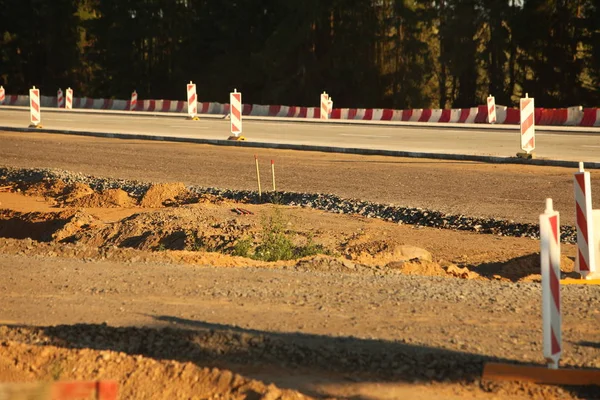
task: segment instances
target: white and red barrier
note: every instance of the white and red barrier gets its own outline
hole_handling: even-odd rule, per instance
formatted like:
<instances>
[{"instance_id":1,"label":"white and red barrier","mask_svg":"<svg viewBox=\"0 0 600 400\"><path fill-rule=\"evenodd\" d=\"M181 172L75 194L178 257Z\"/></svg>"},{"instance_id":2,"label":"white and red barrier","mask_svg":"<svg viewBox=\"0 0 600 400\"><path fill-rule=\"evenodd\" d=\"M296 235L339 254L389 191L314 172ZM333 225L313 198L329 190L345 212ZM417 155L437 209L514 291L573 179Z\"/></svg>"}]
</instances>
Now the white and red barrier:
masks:
<instances>
[{"instance_id":1,"label":"white and red barrier","mask_svg":"<svg viewBox=\"0 0 600 400\"><path fill-rule=\"evenodd\" d=\"M231 134L237 138L242 132L242 94L235 89L233 90L235 91L230 93L230 112L231 130Z\"/></svg>"},{"instance_id":2,"label":"white and red barrier","mask_svg":"<svg viewBox=\"0 0 600 400\"><path fill-rule=\"evenodd\" d=\"M493 96L489 95L487 99L488 119L488 123L493 124L497 123L496 112L496 108L495 99Z\"/></svg>"},{"instance_id":3,"label":"white and red barrier","mask_svg":"<svg viewBox=\"0 0 600 400\"><path fill-rule=\"evenodd\" d=\"M534 98L528 98L527 93L525 98L520 99L520 121L521 143L522 150L529 154L535 149L535 115Z\"/></svg>"},{"instance_id":4,"label":"white and red barrier","mask_svg":"<svg viewBox=\"0 0 600 400\"><path fill-rule=\"evenodd\" d=\"M40 99L40 90L35 88L33 85L33 88L29 90L30 115L30 120L31 124L30 127L38 127L41 122Z\"/></svg>"},{"instance_id":5,"label":"white and red barrier","mask_svg":"<svg viewBox=\"0 0 600 400\"><path fill-rule=\"evenodd\" d=\"M188 117L192 119L196 118L198 113L196 86L191 80L187 87L187 101Z\"/></svg>"},{"instance_id":6,"label":"white and red barrier","mask_svg":"<svg viewBox=\"0 0 600 400\"><path fill-rule=\"evenodd\" d=\"M320 118L321 120L325 120L329 119L329 95L325 92L323 92L320 97Z\"/></svg>"},{"instance_id":7,"label":"white and red barrier","mask_svg":"<svg viewBox=\"0 0 600 400\"><path fill-rule=\"evenodd\" d=\"M134 111L137 110L138 95L136 91L134 90L131 95L130 105L129 109L130 111Z\"/></svg>"},{"instance_id":8,"label":"white and red barrier","mask_svg":"<svg viewBox=\"0 0 600 400\"><path fill-rule=\"evenodd\" d=\"M593 278L596 273L600 263L598 259L600 255L598 253L600 242L600 210L592 210L591 177L589 172L584 171L583 163L580 163L578 172L574 174L574 180L576 211L577 243L578 248L575 265L575 270L580 273L583 278L588 279Z\"/></svg>"},{"instance_id":9,"label":"white and red barrier","mask_svg":"<svg viewBox=\"0 0 600 400\"><path fill-rule=\"evenodd\" d=\"M64 106L64 98L63 94L62 89L59 88L57 92L57 107L59 108L63 108Z\"/></svg>"},{"instance_id":10,"label":"white and red barrier","mask_svg":"<svg viewBox=\"0 0 600 400\"><path fill-rule=\"evenodd\" d=\"M405 110L387 109L354 109L350 108L328 109L328 119L344 119L374 121L404 121L415 122L444 123L448 122L473 124L488 123L488 109L486 105L476 107L455 109L409 109ZM72 108L91 109L118 110L125 111L132 110L152 112L168 112L187 113L187 101L167 100L138 100L136 93L131 100L79 98L72 98ZM583 108L579 106L560 109L548 109L538 108L534 110L534 120L536 125L575 126L600 127L600 108ZM307 107L293 106L244 104L242 115L270 117L313 118L320 118L320 107ZM520 124L520 109L503 106L496 104L496 124L503 124L516 125ZM230 105L213 102L198 102L198 114L228 114ZM29 101L27 95L6 95L5 104L11 106L27 106ZM56 105L57 97L41 96L41 107L52 107Z\"/></svg>"},{"instance_id":11,"label":"white and red barrier","mask_svg":"<svg viewBox=\"0 0 600 400\"><path fill-rule=\"evenodd\" d=\"M5 102L6 97L5 92L5 88L4 90L3 86L0 86L0 105L3 105Z\"/></svg>"},{"instance_id":12,"label":"white and red barrier","mask_svg":"<svg viewBox=\"0 0 600 400\"><path fill-rule=\"evenodd\" d=\"M561 329L560 273L561 256L560 247L560 220L559 213L553 210L552 199L546 199L546 208L544 213L539 216L540 230L542 290L543 345L543 353L549 368L557 369L562 352Z\"/></svg>"},{"instance_id":13,"label":"white and red barrier","mask_svg":"<svg viewBox=\"0 0 600 400\"><path fill-rule=\"evenodd\" d=\"M71 88L67 88L66 90L66 94L65 109L69 109L69 110L73 108L73 91Z\"/></svg>"}]
</instances>

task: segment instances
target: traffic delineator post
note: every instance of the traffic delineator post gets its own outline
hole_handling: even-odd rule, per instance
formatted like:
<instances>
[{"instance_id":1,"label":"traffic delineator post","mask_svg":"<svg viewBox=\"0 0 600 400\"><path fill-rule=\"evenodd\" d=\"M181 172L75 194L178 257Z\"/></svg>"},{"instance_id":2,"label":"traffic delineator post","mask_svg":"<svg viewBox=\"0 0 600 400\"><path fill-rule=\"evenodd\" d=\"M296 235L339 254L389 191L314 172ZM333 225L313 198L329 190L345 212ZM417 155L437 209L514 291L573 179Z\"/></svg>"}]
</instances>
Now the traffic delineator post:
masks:
<instances>
[{"instance_id":1,"label":"traffic delineator post","mask_svg":"<svg viewBox=\"0 0 600 400\"><path fill-rule=\"evenodd\" d=\"M40 90L35 88L33 85L33 88L29 90L30 110L30 123L29 128L42 128L41 121L40 96Z\"/></svg>"},{"instance_id":2,"label":"traffic delineator post","mask_svg":"<svg viewBox=\"0 0 600 400\"><path fill-rule=\"evenodd\" d=\"M5 101L6 96L5 94L5 90L2 85L1 87L0 85L0 105L3 105Z\"/></svg>"},{"instance_id":3,"label":"traffic delineator post","mask_svg":"<svg viewBox=\"0 0 600 400\"><path fill-rule=\"evenodd\" d=\"M241 141L246 140L244 136L240 135L242 134L242 93L237 91L237 89L233 89L235 91L230 93L230 124L231 136L228 137L228 140Z\"/></svg>"},{"instance_id":4,"label":"traffic delineator post","mask_svg":"<svg viewBox=\"0 0 600 400\"><path fill-rule=\"evenodd\" d=\"M325 92L323 92L320 97L320 118L321 120L325 120L329 119L329 95Z\"/></svg>"},{"instance_id":5,"label":"traffic delineator post","mask_svg":"<svg viewBox=\"0 0 600 400\"><path fill-rule=\"evenodd\" d=\"M533 151L535 148L535 112L534 99L529 97L526 93L526 97L520 99L520 140L522 152L517 153L517 157L524 158L533 158Z\"/></svg>"},{"instance_id":6,"label":"traffic delineator post","mask_svg":"<svg viewBox=\"0 0 600 400\"><path fill-rule=\"evenodd\" d=\"M574 174L575 204L575 209L577 233L577 252L575 264L575 271L579 273L583 279L598 279L598 266L600 262L600 210L592 210L591 178L590 173L584 170L584 162L579 162L579 171Z\"/></svg>"},{"instance_id":7,"label":"traffic delineator post","mask_svg":"<svg viewBox=\"0 0 600 400\"><path fill-rule=\"evenodd\" d=\"M560 217L558 212L553 210L552 199L548 198L546 202L545 212L539 216L540 226L540 240L541 250L540 254L542 282L542 308L543 330L543 352L549 368L557 369L559 364L562 351L560 287L560 264L561 260L560 245Z\"/></svg>"},{"instance_id":8,"label":"traffic delineator post","mask_svg":"<svg viewBox=\"0 0 600 400\"><path fill-rule=\"evenodd\" d=\"M63 108L64 106L64 97L62 89L59 88L57 91L57 108Z\"/></svg>"},{"instance_id":9,"label":"traffic delineator post","mask_svg":"<svg viewBox=\"0 0 600 400\"><path fill-rule=\"evenodd\" d=\"M131 95L130 105L129 109L130 111L134 111L137 109L138 95L136 91L134 90Z\"/></svg>"},{"instance_id":10,"label":"traffic delineator post","mask_svg":"<svg viewBox=\"0 0 600 400\"><path fill-rule=\"evenodd\" d=\"M197 100L196 85L191 81L187 86L187 93L188 119L195 120L199 120L199 117L197 115Z\"/></svg>"},{"instance_id":11,"label":"traffic delineator post","mask_svg":"<svg viewBox=\"0 0 600 400\"><path fill-rule=\"evenodd\" d=\"M482 375L482 381L512 381L531 382L539 384L566 385L600 385L600 369L573 369L559 368L559 363L562 353L561 323L560 282L560 217L558 212L553 210L552 199L546 199L546 209L540 216L540 243L541 251L540 255L542 279L542 308L543 330L543 355L547 363L546 367L513 364L507 363L486 363Z\"/></svg>"},{"instance_id":12,"label":"traffic delineator post","mask_svg":"<svg viewBox=\"0 0 600 400\"><path fill-rule=\"evenodd\" d=\"M495 98L490 94L487 99L488 119L488 123L493 124L497 122L496 111Z\"/></svg>"},{"instance_id":13,"label":"traffic delineator post","mask_svg":"<svg viewBox=\"0 0 600 400\"><path fill-rule=\"evenodd\" d=\"M65 100L66 98L65 105L65 109L71 110L73 107L72 108L73 102L73 91L71 88L67 88L66 91L66 95Z\"/></svg>"}]
</instances>

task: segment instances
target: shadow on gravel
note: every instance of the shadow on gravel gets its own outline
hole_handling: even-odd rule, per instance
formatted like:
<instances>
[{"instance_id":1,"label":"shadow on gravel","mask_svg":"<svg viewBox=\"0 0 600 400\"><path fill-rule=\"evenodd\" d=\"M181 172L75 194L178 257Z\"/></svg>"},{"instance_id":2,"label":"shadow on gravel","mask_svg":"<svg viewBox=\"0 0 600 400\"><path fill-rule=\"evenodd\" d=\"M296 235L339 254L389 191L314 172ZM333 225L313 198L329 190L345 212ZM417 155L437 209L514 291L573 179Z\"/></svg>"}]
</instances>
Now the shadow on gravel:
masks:
<instances>
[{"instance_id":1,"label":"shadow on gravel","mask_svg":"<svg viewBox=\"0 0 600 400\"><path fill-rule=\"evenodd\" d=\"M309 379L286 379L291 375L304 375L308 371L309 376L326 379L334 379L337 383L360 382L449 382L472 383L480 379L484 363L488 361L509 361L475 354L391 341L350 337L335 337L298 333L280 333L261 331L180 318L171 316L153 316L157 322L172 324L171 328L157 328L113 327L106 325L68 325L45 327L13 327L13 337L5 338L20 341L29 341L39 345L52 345L72 349L84 348L122 352L132 355L141 355L160 360L175 360L181 362L192 362L201 367L225 368L242 375L271 381L281 387L298 390L313 396L323 395L313 386L314 382Z\"/></svg>"},{"instance_id":2,"label":"shadow on gravel","mask_svg":"<svg viewBox=\"0 0 600 400\"><path fill-rule=\"evenodd\" d=\"M578 342L577 344L584 347L588 347L600 349L600 342L594 342L584 341L580 341L582 342Z\"/></svg>"},{"instance_id":3,"label":"shadow on gravel","mask_svg":"<svg viewBox=\"0 0 600 400\"><path fill-rule=\"evenodd\" d=\"M312 396L320 397L326 395L315 385L315 381L343 384L355 382L388 382L392 383L445 382L472 384L478 387L484 364L489 361L525 364L517 361L496 358L475 354L392 341L348 337L336 337L298 333L280 333L248 329L170 316L154 316L155 321L174 325L166 328L113 327L106 325L63 325L47 327L8 326L8 334L0 336L0 340L11 340L38 345L51 345L72 349L82 349L109 350L134 355L141 355L158 360L171 360L196 363L200 368L213 367L230 370L235 373L273 383L282 388L294 389ZM589 387L562 387L573 395L589 398L590 393L596 393L598 389ZM495 392L499 384L484 384L481 388ZM594 347L600 344L588 343Z\"/></svg>"}]
</instances>

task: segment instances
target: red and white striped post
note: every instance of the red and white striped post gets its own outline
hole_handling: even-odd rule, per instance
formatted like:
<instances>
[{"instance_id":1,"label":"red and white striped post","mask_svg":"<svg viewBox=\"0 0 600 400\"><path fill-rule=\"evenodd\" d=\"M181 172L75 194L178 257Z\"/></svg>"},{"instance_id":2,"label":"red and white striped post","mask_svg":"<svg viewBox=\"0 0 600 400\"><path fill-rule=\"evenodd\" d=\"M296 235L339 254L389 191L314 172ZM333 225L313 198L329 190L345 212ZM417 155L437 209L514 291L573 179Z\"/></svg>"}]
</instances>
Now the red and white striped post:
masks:
<instances>
[{"instance_id":1,"label":"red and white striped post","mask_svg":"<svg viewBox=\"0 0 600 400\"><path fill-rule=\"evenodd\" d=\"M233 90L235 91L230 93L230 113L231 129L231 133L235 138L239 138L239 137L242 132L242 94L235 89Z\"/></svg>"},{"instance_id":2,"label":"red and white striped post","mask_svg":"<svg viewBox=\"0 0 600 400\"><path fill-rule=\"evenodd\" d=\"M136 91L134 90L131 95L130 110L131 111L135 111L137 108L138 95Z\"/></svg>"},{"instance_id":3,"label":"red and white striped post","mask_svg":"<svg viewBox=\"0 0 600 400\"><path fill-rule=\"evenodd\" d=\"M534 98L529 98L526 93L526 97L520 99L520 121L521 143L522 150L529 154L535 149L535 117Z\"/></svg>"},{"instance_id":4,"label":"red and white striped post","mask_svg":"<svg viewBox=\"0 0 600 400\"><path fill-rule=\"evenodd\" d=\"M575 266L575 270L581 274L584 279L589 275L593 275L596 270L596 251L595 246L596 240L593 219L592 199L591 188L591 177L589 172L584 171L584 164L580 162L578 172L574 174L575 201L576 205L577 243L578 248Z\"/></svg>"},{"instance_id":5,"label":"red and white striped post","mask_svg":"<svg viewBox=\"0 0 600 400\"><path fill-rule=\"evenodd\" d=\"M560 289L560 222L559 213L553 210L552 199L546 199L546 209L544 213L540 215L541 270L542 278L542 306L543 328L543 354L548 363L548 367L557 370L562 351L561 334L561 312Z\"/></svg>"},{"instance_id":6,"label":"red and white striped post","mask_svg":"<svg viewBox=\"0 0 600 400\"><path fill-rule=\"evenodd\" d=\"M321 95L320 100L320 119L325 120L329 119L329 95L325 92L324 91Z\"/></svg>"},{"instance_id":7,"label":"red and white striped post","mask_svg":"<svg viewBox=\"0 0 600 400\"><path fill-rule=\"evenodd\" d=\"M72 110L73 98L73 91L71 88L67 88L66 91L66 97L65 108L70 110L71 108Z\"/></svg>"},{"instance_id":8,"label":"red and white striped post","mask_svg":"<svg viewBox=\"0 0 600 400\"><path fill-rule=\"evenodd\" d=\"M63 108L64 106L64 98L62 89L59 88L57 92L57 107L59 108Z\"/></svg>"},{"instance_id":9,"label":"red and white striped post","mask_svg":"<svg viewBox=\"0 0 600 400\"><path fill-rule=\"evenodd\" d=\"M5 101L5 90L2 85L1 87L0 85L0 105L3 105Z\"/></svg>"},{"instance_id":10,"label":"red and white striped post","mask_svg":"<svg viewBox=\"0 0 600 400\"><path fill-rule=\"evenodd\" d=\"M35 85L33 88L29 90L30 108L30 120L31 122L30 127L39 127L41 122L40 99L40 90L35 88Z\"/></svg>"},{"instance_id":11,"label":"red and white striped post","mask_svg":"<svg viewBox=\"0 0 600 400\"><path fill-rule=\"evenodd\" d=\"M197 104L196 85L191 81L187 86L187 96L188 114L188 118L193 119L197 119Z\"/></svg>"},{"instance_id":12,"label":"red and white striped post","mask_svg":"<svg viewBox=\"0 0 600 400\"><path fill-rule=\"evenodd\" d=\"M488 119L488 123L492 124L497 122L496 114L496 111L495 98L490 94L487 99Z\"/></svg>"}]
</instances>

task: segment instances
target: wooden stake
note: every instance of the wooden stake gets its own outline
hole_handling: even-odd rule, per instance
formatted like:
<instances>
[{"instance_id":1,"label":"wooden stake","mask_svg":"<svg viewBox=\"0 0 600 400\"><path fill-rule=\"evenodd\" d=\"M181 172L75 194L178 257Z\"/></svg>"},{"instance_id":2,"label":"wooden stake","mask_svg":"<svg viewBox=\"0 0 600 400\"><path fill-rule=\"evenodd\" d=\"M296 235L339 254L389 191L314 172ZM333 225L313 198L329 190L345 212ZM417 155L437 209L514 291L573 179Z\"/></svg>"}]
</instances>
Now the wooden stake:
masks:
<instances>
[{"instance_id":1,"label":"wooden stake","mask_svg":"<svg viewBox=\"0 0 600 400\"><path fill-rule=\"evenodd\" d=\"M261 186L260 179L259 167L258 160L257 156L255 154L255 161L256 167L257 179L258 187L259 199L262 198Z\"/></svg>"},{"instance_id":2,"label":"wooden stake","mask_svg":"<svg viewBox=\"0 0 600 400\"><path fill-rule=\"evenodd\" d=\"M271 169L272 175L273 191L276 191L275 176L274 162L275 161L271 160Z\"/></svg>"}]
</instances>

